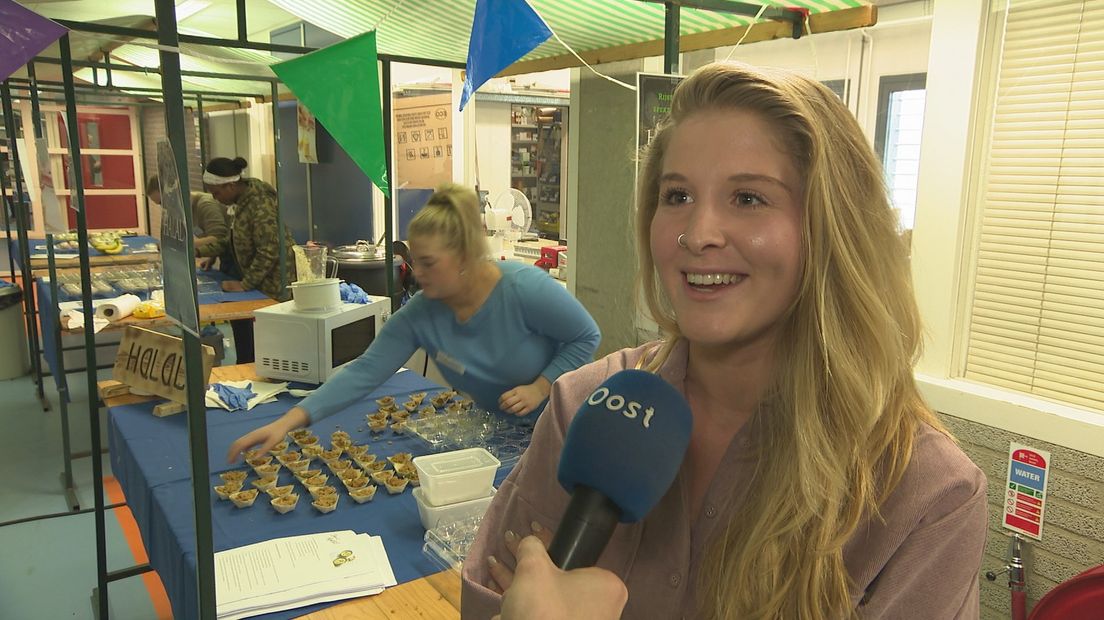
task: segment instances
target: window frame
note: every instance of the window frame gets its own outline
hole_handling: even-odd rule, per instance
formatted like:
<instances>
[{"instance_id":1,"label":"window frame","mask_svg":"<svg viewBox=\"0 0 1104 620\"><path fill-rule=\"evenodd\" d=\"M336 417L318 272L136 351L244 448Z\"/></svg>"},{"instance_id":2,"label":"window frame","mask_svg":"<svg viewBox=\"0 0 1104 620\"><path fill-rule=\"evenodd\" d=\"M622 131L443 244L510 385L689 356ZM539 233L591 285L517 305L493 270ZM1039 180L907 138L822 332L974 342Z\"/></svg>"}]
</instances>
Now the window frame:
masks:
<instances>
[{"instance_id":1,"label":"window frame","mask_svg":"<svg viewBox=\"0 0 1104 620\"><path fill-rule=\"evenodd\" d=\"M912 265L914 288L925 328L925 349L914 371L922 394L935 411L1104 457L1104 414L963 379L969 314L979 232L978 192L984 180L983 159L1003 30L1004 10L992 10L989 0L962 0L934 5L917 202L916 224L912 240Z\"/></svg>"}]
</instances>

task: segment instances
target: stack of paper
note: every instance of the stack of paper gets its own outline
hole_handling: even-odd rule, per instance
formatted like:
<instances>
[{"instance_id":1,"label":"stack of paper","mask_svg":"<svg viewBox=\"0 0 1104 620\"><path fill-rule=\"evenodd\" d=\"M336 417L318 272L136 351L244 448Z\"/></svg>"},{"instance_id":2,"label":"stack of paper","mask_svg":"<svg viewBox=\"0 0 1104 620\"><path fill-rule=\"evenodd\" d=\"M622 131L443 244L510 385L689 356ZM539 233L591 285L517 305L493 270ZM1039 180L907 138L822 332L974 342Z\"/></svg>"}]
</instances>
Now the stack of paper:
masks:
<instances>
[{"instance_id":1,"label":"stack of paper","mask_svg":"<svg viewBox=\"0 0 1104 620\"><path fill-rule=\"evenodd\" d=\"M347 530L275 539L217 553L215 558L217 616L221 620L232 620L319 603L376 594L397 583L380 538Z\"/></svg>"}]
</instances>

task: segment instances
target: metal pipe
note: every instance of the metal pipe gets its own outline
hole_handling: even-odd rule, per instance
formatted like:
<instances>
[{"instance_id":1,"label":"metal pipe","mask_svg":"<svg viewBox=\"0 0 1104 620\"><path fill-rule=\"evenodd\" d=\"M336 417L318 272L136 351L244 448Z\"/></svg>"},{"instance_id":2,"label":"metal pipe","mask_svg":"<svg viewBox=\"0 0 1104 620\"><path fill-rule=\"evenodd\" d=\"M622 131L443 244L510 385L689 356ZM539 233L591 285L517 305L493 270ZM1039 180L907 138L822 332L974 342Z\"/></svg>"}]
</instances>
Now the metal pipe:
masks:
<instances>
[{"instance_id":1,"label":"metal pipe","mask_svg":"<svg viewBox=\"0 0 1104 620\"><path fill-rule=\"evenodd\" d=\"M79 97L78 104L117 106L121 105L143 107L155 106L160 108L164 104L145 101L124 101L102 100L85 97ZM47 87L39 86L37 90L41 93L54 94L64 94L64 89L60 87ZM211 102L241 104L241 99L215 98L207 96L206 101ZM82 91L82 87L78 85L76 89L76 94L98 94L104 88L94 89L89 86L89 92ZM31 87L25 84L13 83L10 88L14 91L30 91ZM122 98L137 99L145 96L143 95L131 94L119 91L115 96ZM39 98L52 103L64 103L64 96L60 98L55 97L49 98ZM199 93L193 94L185 93L185 99L194 99ZM249 97L254 98L255 94Z\"/></svg>"},{"instance_id":2,"label":"metal pipe","mask_svg":"<svg viewBox=\"0 0 1104 620\"><path fill-rule=\"evenodd\" d=\"M72 472L72 459L68 407L69 395L63 350L61 352L62 339L60 321L54 321L52 326L43 325L42 329L53 329L54 341L58 349L55 362L57 376L56 385L59 401L63 454L62 486L67 495L71 495L70 510L80 510L79 503L76 499L76 490ZM50 281L51 300L55 307L55 316L61 316L57 308L59 297L59 290L55 257L53 234L47 234L46 239L48 262L48 269Z\"/></svg>"},{"instance_id":3,"label":"metal pipe","mask_svg":"<svg viewBox=\"0 0 1104 620\"><path fill-rule=\"evenodd\" d=\"M103 620L109 617L107 581L107 559L104 502L102 490L103 478L102 461L99 451L102 445L98 401L95 397L97 390L95 339L91 283L86 206L84 196L82 159L80 153L80 129L75 97L73 73L70 63L71 57L69 34L64 34L59 41L63 64L63 76L66 92L66 108L70 163L74 181L71 189L70 204L77 206L77 224L83 310L85 327L83 331L86 350L86 373L91 442L94 453L91 458L93 470L93 494L95 505L95 527L98 617Z\"/></svg>"},{"instance_id":4,"label":"metal pipe","mask_svg":"<svg viewBox=\"0 0 1104 620\"><path fill-rule=\"evenodd\" d=\"M197 127L199 146L199 157L201 165L207 161L207 148L205 122L203 108L204 99L202 95L196 95L196 105Z\"/></svg>"},{"instance_id":5,"label":"metal pipe","mask_svg":"<svg viewBox=\"0 0 1104 620\"><path fill-rule=\"evenodd\" d=\"M78 89L95 92L106 91L118 92L119 91L129 91L133 93L142 93L161 94L163 90L159 89L146 87L117 87L111 88L101 85L90 85L75 85L74 90ZM253 99L264 96L258 93L232 92L220 91L219 94L226 96L232 96ZM63 86L63 84L55 81L39 81L40 89L46 91L42 86L53 87ZM209 94L209 91L189 90L182 91L182 95L195 94ZM27 79L13 78L11 80L13 84L27 84Z\"/></svg>"},{"instance_id":6,"label":"metal pipe","mask_svg":"<svg viewBox=\"0 0 1104 620\"><path fill-rule=\"evenodd\" d=\"M1018 534L1013 534L1009 544L1008 586L1011 594L1011 602L1012 620L1026 620L1026 594L1025 589L1026 583L1024 567L1024 557L1023 550L1024 538Z\"/></svg>"},{"instance_id":7,"label":"metal pipe","mask_svg":"<svg viewBox=\"0 0 1104 620\"><path fill-rule=\"evenodd\" d=\"M1027 616L1026 605L1026 581L1024 565L1024 547L1026 540L1018 533L1013 533L1010 539L1007 553L1008 563L999 571L986 571L985 576L988 581L995 582L999 574L1008 573L1008 586L1011 598L1011 620L1026 620Z\"/></svg>"},{"instance_id":8,"label":"metal pipe","mask_svg":"<svg viewBox=\"0 0 1104 620\"><path fill-rule=\"evenodd\" d=\"M305 54L315 49L296 46L263 43L220 38L178 34L178 43L171 47L178 48L180 43L186 43L238 49L251 49L263 51ZM128 38L155 40L159 37L155 31L109 25L99 23L75 21L71 20L55 19L54 21L71 30L81 32L88 32Z\"/></svg>"},{"instance_id":9,"label":"metal pipe","mask_svg":"<svg viewBox=\"0 0 1104 620\"><path fill-rule=\"evenodd\" d=\"M203 375L201 346L197 325L186 325L182 332L186 373L187 407L196 544L197 588L199 618L213 620L216 616L215 579L209 483L208 450L204 393L206 381ZM168 50L179 47L179 37L176 20L174 0L156 0L155 4L162 73L167 135L172 146L182 200L189 200L184 111L181 94L180 57L178 52ZM190 232L193 225L191 209L184 206L183 211L186 233L183 240L188 266L187 276L194 282L195 270L193 238ZM198 317L198 300L193 286L189 303L195 305Z\"/></svg>"},{"instance_id":10,"label":"metal pipe","mask_svg":"<svg viewBox=\"0 0 1104 620\"><path fill-rule=\"evenodd\" d=\"M104 61L106 77L106 86L113 87L112 66L110 60L110 52L104 51Z\"/></svg>"},{"instance_id":11,"label":"metal pipe","mask_svg":"<svg viewBox=\"0 0 1104 620\"><path fill-rule=\"evenodd\" d=\"M384 237L385 241L384 256L387 288L387 292L393 311L397 309L397 303L395 299L395 284L392 249L394 237L393 229L394 225L394 208L397 189L393 186L392 129L392 97L391 60L382 60L382 102L383 130L385 161L385 172L389 190L385 193L384 204L384 222L385 226Z\"/></svg>"},{"instance_id":12,"label":"metal pipe","mask_svg":"<svg viewBox=\"0 0 1104 620\"><path fill-rule=\"evenodd\" d=\"M0 155L0 206L3 212L3 219L6 237L9 250L12 246L11 227L7 197L8 188L6 175L7 163L7 159L4 155ZM15 281L15 253L8 251L9 267L9 276Z\"/></svg>"},{"instance_id":13,"label":"metal pipe","mask_svg":"<svg viewBox=\"0 0 1104 620\"><path fill-rule=\"evenodd\" d=\"M639 1L669 4L676 4L680 7L740 15L751 18L755 17L763 8L762 4L753 4L749 2L737 2L733 0L641 0ZM781 21L793 23L799 31L805 16L804 12L782 7L767 7L761 16L763 19ZM793 37L798 40L798 35Z\"/></svg>"},{"instance_id":14,"label":"metal pipe","mask_svg":"<svg viewBox=\"0 0 1104 620\"><path fill-rule=\"evenodd\" d=\"M145 125L144 110L140 110L140 116L138 125L139 135L139 148L142 165L142 174L141 187L143 192L144 204L145 227L147 234L153 236L151 216L150 201L146 191L146 184L149 174L146 157L147 157L145 138L146 134L145 129ZM163 103L157 106L163 108Z\"/></svg>"},{"instance_id":15,"label":"metal pipe","mask_svg":"<svg viewBox=\"0 0 1104 620\"><path fill-rule=\"evenodd\" d=\"M236 10L238 41L241 42L247 42L248 38L247 29L247 19L246 0L237 0L236 5Z\"/></svg>"},{"instance_id":16,"label":"metal pipe","mask_svg":"<svg viewBox=\"0 0 1104 620\"><path fill-rule=\"evenodd\" d=\"M182 43L239 49L251 49L261 51L307 54L318 49L311 47L275 44L181 34L177 40ZM140 39L156 39L156 35L151 31L94 23L55 19L54 21L71 30ZM389 60L397 62L454 68L465 68L465 63L452 61L396 55L378 54L379 60Z\"/></svg>"},{"instance_id":17,"label":"metal pipe","mask_svg":"<svg viewBox=\"0 0 1104 620\"><path fill-rule=\"evenodd\" d=\"M24 199L24 191L14 115L9 84L6 80L0 88L2 100L4 123L7 129L9 144L9 161L12 167L14 182L14 193L12 202L15 210L20 258L20 270L22 278L24 294L24 315L31 366L37 382L37 396L43 404L44 410L48 410L44 394L40 360L37 354L38 328L35 318L35 303L32 273L30 261L28 210L29 206Z\"/></svg>"},{"instance_id":18,"label":"metal pipe","mask_svg":"<svg viewBox=\"0 0 1104 620\"><path fill-rule=\"evenodd\" d=\"M281 295L286 291L289 284L287 269L287 249L285 243L285 234L282 216L282 208L277 200L277 226L278 258L281 288ZM277 155L274 170L274 181L278 192L280 184L279 180L281 164L279 160L280 126L278 103L278 86L275 82L271 86L274 151Z\"/></svg>"},{"instance_id":19,"label":"metal pipe","mask_svg":"<svg viewBox=\"0 0 1104 620\"><path fill-rule=\"evenodd\" d=\"M61 485L69 501L70 510L80 510L72 470L71 441L68 406L69 395L64 356L59 350L55 360L56 374L55 386L58 392L63 453L63 471L61 475ZM32 86L30 90L32 121L36 143L36 149L44 146L37 143L42 137L42 121L37 88L35 87L36 77L33 61L28 66L28 75ZM50 279L51 301L55 307L54 316L61 316L57 307L59 296L53 234L48 232L46 236L48 271ZM52 329L55 345L60 348L62 343L60 321L54 321L52 325L41 325L41 330ZM40 352L36 341L33 348L37 360ZM40 196L40 201L45 211L45 202Z\"/></svg>"},{"instance_id":20,"label":"metal pipe","mask_svg":"<svg viewBox=\"0 0 1104 620\"><path fill-rule=\"evenodd\" d=\"M34 134L36 139L42 138L41 117L41 112L39 102L35 64L32 60L27 67L31 105L32 119L34 126Z\"/></svg>"},{"instance_id":21,"label":"metal pipe","mask_svg":"<svg viewBox=\"0 0 1104 620\"><path fill-rule=\"evenodd\" d=\"M377 54L378 60L383 61L413 64L458 69L466 69L466 63L462 62L420 58L401 55L383 54Z\"/></svg>"},{"instance_id":22,"label":"metal pipe","mask_svg":"<svg viewBox=\"0 0 1104 620\"><path fill-rule=\"evenodd\" d=\"M153 570L151 566L147 563L113 571L108 574L108 581L116 581L147 573Z\"/></svg>"},{"instance_id":23,"label":"metal pipe","mask_svg":"<svg viewBox=\"0 0 1104 620\"><path fill-rule=\"evenodd\" d=\"M664 39L664 74L677 74L679 70L680 26L680 8L678 2L666 1L665 6Z\"/></svg>"},{"instance_id":24,"label":"metal pipe","mask_svg":"<svg viewBox=\"0 0 1104 620\"><path fill-rule=\"evenodd\" d=\"M27 64L31 110L31 117L33 128L33 135L36 142L35 148L36 154L39 146L38 140L42 138L42 129L40 103L38 95L36 70L33 62ZM48 409L48 401L45 395L43 382L41 350L37 333L31 339L30 346L34 361L32 367L36 377L39 400L44 404L44 410ZM65 487L67 491L72 490L72 478L68 454L65 456ZM37 315L37 298L31 300L32 314ZM37 325L37 329L48 329L35 320L35 316L31 316L31 323ZM64 440L69 440L68 435L64 435ZM43 214L45 217L45 208L43 204Z\"/></svg>"},{"instance_id":25,"label":"metal pipe","mask_svg":"<svg viewBox=\"0 0 1104 620\"><path fill-rule=\"evenodd\" d=\"M245 81L279 82L279 79L272 76L245 74L224 73L188 70L181 70L181 76L198 77ZM158 67L148 67L132 65L108 64L94 61L73 61L73 66L84 68L102 68L116 71L160 75ZM32 61L47 64L61 65L60 60L49 57L35 56Z\"/></svg>"}]
</instances>

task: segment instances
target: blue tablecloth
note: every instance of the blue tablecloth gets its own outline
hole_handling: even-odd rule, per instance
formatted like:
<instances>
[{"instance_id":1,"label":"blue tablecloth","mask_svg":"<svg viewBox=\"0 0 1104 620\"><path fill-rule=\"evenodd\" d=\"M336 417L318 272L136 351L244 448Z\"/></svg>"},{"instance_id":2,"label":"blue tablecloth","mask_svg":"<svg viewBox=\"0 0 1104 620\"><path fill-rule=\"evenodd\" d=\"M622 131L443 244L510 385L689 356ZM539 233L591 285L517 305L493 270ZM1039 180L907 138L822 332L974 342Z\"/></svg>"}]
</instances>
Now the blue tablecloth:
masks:
<instances>
[{"instance_id":1,"label":"blue tablecloth","mask_svg":"<svg viewBox=\"0 0 1104 620\"><path fill-rule=\"evenodd\" d=\"M54 327L58 321L57 305L51 293L49 283L40 277L35 277L39 316L42 334L43 348L42 352L49 370L54 378L56 386L60 389L64 384L64 377L57 372L57 360L60 353L54 334ZM259 291L225 292L207 287L212 292L199 292L198 297L199 304L203 305L227 302L266 299L265 295ZM214 283L216 287L228 277L218 271L200 271L199 278Z\"/></svg>"},{"instance_id":2,"label":"blue tablecloth","mask_svg":"<svg viewBox=\"0 0 1104 620\"><path fill-rule=\"evenodd\" d=\"M109 408L109 436L112 470L119 481L143 537L152 567L158 572L168 594L176 618L197 618L196 560L194 518L186 421L184 414L160 419L152 415L153 402ZM209 408L207 415L214 549L220 551L279 537L346 529L381 536L398 583L408 582L441 570L421 552L424 533L411 490L392 497L381 489L373 501L358 505L341 489L338 510L328 514L318 513L310 504L310 496L301 490L299 507L285 515L276 514L261 495L253 507L238 510L229 501L219 501L212 488L221 483L217 473L231 469L243 469L245 465L226 466L225 455L233 439L284 414L297 400L284 393L277 401L241 413ZM372 438L364 416L377 408L374 399L391 394L401 402L408 393L442 389L418 374L407 371L396 374L381 387L356 404L311 426L327 445L330 433L340 428L350 433L355 443L372 445L372 452L382 457L403 451L418 455L430 452L427 445L415 437L387 432ZM334 604L330 603L262 616L267 619L291 618ZM280 473L279 484L292 484L292 475L285 470ZM508 473L505 467L498 474L496 484Z\"/></svg>"}]
</instances>

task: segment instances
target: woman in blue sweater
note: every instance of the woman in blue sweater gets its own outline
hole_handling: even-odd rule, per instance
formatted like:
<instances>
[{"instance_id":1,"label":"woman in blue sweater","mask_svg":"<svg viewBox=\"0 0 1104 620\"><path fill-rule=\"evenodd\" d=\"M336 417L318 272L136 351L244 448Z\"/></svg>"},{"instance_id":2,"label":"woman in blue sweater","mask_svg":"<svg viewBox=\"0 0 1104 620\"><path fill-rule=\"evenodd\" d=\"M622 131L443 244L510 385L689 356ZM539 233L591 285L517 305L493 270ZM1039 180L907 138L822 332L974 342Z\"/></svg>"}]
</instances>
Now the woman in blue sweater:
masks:
<instances>
[{"instance_id":1,"label":"woman in blue sweater","mask_svg":"<svg viewBox=\"0 0 1104 620\"><path fill-rule=\"evenodd\" d=\"M418 348L426 350L450 385L472 397L484 409L521 417L541 410L553 382L562 374L590 362L601 338L598 327L580 303L544 271L521 263L487 261L488 252L476 192L455 184L440 187L410 223L408 231L415 275L422 291L389 319L367 351L282 417L241 437L230 446L229 460L255 445L265 451L282 440L288 432L339 411L372 392L402 366Z\"/></svg>"}]
</instances>

